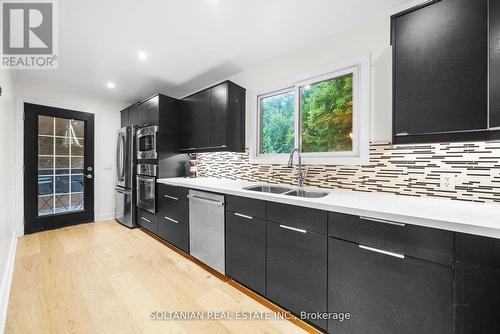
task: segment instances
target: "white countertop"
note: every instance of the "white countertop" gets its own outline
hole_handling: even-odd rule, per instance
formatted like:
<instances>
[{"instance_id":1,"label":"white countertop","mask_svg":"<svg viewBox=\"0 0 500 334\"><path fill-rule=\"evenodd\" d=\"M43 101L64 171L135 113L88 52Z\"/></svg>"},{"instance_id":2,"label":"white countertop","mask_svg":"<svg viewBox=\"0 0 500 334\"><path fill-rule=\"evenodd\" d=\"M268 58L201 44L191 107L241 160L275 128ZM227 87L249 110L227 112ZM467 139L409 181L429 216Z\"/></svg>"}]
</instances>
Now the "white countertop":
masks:
<instances>
[{"instance_id":1,"label":"white countertop","mask_svg":"<svg viewBox=\"0 0 500 334\"><path fill-rule=\"evenodd\" d=\"M411 197L379 193L369 193L344 190L319 189L331 193L323 198L302 198L286 195L265 193L242 189L248 186L262 184L248 181L211 178L168 178L157 180L160 183L219 193L289 204L342 213L364 216L422 226L492 237L500 239L500 204L491 204L457 201L425 197Z\"/></svg>"}]
</instances>

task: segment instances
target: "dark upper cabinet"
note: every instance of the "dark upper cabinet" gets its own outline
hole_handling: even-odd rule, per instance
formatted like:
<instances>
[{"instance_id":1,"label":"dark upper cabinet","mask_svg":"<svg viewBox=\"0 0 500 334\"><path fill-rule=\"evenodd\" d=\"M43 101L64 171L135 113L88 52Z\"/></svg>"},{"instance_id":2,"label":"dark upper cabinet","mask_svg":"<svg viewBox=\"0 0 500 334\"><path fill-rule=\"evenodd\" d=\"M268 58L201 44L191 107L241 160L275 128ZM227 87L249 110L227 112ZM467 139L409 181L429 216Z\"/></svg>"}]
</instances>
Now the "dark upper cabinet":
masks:
<instances>
[{"instance_id":1,"label":"dark upper cabinet","mask_svg":"<svg viewBox=\"0 0 500 334\"><path fill-rule=\"evenodd\" d=\"M131 125L129 122L129 108L126 108L120 112L121 124L121 128Z\"/></svg>"},{"instance_id":2,"label":"dark upper cabinet","mask_svg":"<svg viewBox=\"0 0 500 334\"><path fill-rule=\"evenodd\" d=\"M268 222L267 227L267 297L279 305L299 315L303 312L326 312L327 308L327 236L307 231L302 231L283 225ZM326 320L316 320L310 322L326 330Z\"/></svg>"},{"instance_id":3,"label":"dark upper cabinet","mask_svg":"<svg viewBox=\"0 0 500 334\"><path fill-rule=\"evenodd\" d=\"M409 257L400 258L361 248L357 244L329 237L328 258L328 312L350 312L352 319L344 321L329 320L328 328L329 332L338 334L349 333L367 333L376 334L399 333L418 334L422 333L449 334L453 333L453 268Z\"/></svg>"},{"instance_id":4,"label":"dark upper cabinet","mask_svg":"<svg viewBox=\"0 0 500 334\"><path fill-rule=\"evenodd\" d=\"M227 275L251 289L265 296L266 288L266 221L236 212L226 211L226 227L225 231L226 253L226 266L225 270Z\"/></svg>"},{"instance_id":5,"label":"dark upper cabinet","mask_svg":"<svg viewBox=\"0 0 500 334\"><path fill-rule=\"evenodd\" d=\"M490 29L489 33L490 39L490 49L489 47L490 55L490 97L489 124L491 128L496 128L500 127L500 2L495 0L489 0L489 15Z\"/></svg>"},{"instance_id":6,"label":"dark upper cabinet","mask_svg":"<svg viewBox=\"0 0 500 334\"><path fill-rule=\"evenodd\" d=\"M160 95L155 95L157 96L152 97L145 101L138 104L137 108L138 120L138 127L145 127L150 126L159 125L159 113Z\"/></svg>"},{"instance_id":7,"label":"dark upper cabinet","mask_svg":"<svg viewBox=\"0 0 500 334\"><path fill-rule=\"evenodd\" d=\"M226 82L210 89L210 102L209 139L208 146L213 147L221 147L227 145L226 133L227 125L226 115L228 108L227 98L228 96L228 87Z\"/></svg>"},{"instance_id":8,"label":"dark upper cabinet","mask_svg":"<svg viewBox=\"0 0 500 334\"><path fill-rule=\"evenodd\" d=\"M456 255L455 274L455 334L461 334L500 333L500 240L485 237L456 233L455 246Z\"/></svg>"},{"instance_id":9,"label":"dark upper cabinet","mask_svg":"<svg viewBox=\"0 0 500 334\"><path fill-rule=\"evenodd\" d=\"M245 89L229 81L227 81L189 96L183 99L183 105L181 115L182 128L181 141L181 151L190 152L219 151L244 151L245 147Z\"/></svg>"},{"instance_id":10,"label":"dark upper cabinet","mask_svg":"<svg viewBox=\"0 0 500 334\"><path fill-rule=\"evenodd\" d=\"M182 131L180 141L181 142L180 149L188 151L200 147L208 146L210 134L209 135L210 111L210 90L205 90L194 94L186 98L182 101L181 116Z\"/></svg>"},{"instance_id":11,"label":"dark upper cabinet","mask_svg":"<svg viewBox=\"0 0 500 334\"><path fill-rule=\"evenodd\" d=\"M128 108L128 125L137 126L139 122L138 117L138 103L135 103Z\"/></svg>"},{"instance_id":12,"label":"dark upper cabinet","mask_svg":"<svg viewBox=\"0 0 500 334\"><path fill-rule=\"evenodd\" d=\"M393 71L393 127L394 143L409 143L462 140L478 140L487 138L488 116L488 39L488 7L487 0L441 0L428 3L392 16Z\"/></svg>"}]
</instances>

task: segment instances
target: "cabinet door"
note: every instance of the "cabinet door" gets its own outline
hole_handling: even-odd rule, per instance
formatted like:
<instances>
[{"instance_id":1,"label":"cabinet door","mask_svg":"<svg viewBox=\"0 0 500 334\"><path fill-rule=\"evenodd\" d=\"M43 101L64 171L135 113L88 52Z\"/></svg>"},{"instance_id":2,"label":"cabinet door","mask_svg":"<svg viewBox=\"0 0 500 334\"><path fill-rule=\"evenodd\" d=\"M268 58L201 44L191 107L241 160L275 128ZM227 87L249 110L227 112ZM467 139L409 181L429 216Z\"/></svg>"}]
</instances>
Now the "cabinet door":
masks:
<instances>
[{"instance_id":1,"label":"cabinet door","mask_svg":"<svg viewBox=\"0 0 500 334\"><path fill-rule=\"evenodd\" d=\"M393 40L394 92L394 133L396 142L398 136L424 134L487 129L487 0L442 0L402 15L396 15L393 19L392 36Z\"/></svg>"},{"instance_id":2,"label":"cabinet door","mask_svg":"<svg viewBox=\"0 0 500 334\"><path fill-rule=\"evenodd\" d=\"M128 125L136 126L139 124L138 115L138 104L136 103L128 108Z\"/></svg>"},{"instance_id":3,"label":"cabinet door","mask_svg":"<svg viewBox=\"0 0 500 334\"><path fill-rule=\"evenodd\" d=\"M303 312L326 312L327 306L327 237L313 232L303 232L287 228L287 226L268 222L267 227L268 238L267 249L267 297L283 307L299 315ZM311 320L316 325L326 329L326 320Z\"/></svg>"},{"instance_id":4,"label":"cabinet door","mask_svg":"<svg viewBox=\"0 0 500 334\"><path fill-rule=\"evenodd\" d=\"M209 146L209 133L210 111L210 90L204 90L189 97L184 100L184 113L185 111L184 119L185 139L182 149L194 149Z\"/></svg>"},{"instance_id":5,"label":"cabinet door","mask_svg":"<svg viewBox=\"0 0 500 334\"><path fill-rule=\"evenodd\" d=\"M266 267L265 263L266 245L266 222L262 220L248 216L242 216L237 213L226 211L226 229L225 233L226 241L226 274L251 289L265 296L265 271Z\"/></svg>"},{"instance_id":6,"label":"cabinet door","mask_svg":"<svg viewBox=\"0 0 500 334\"><path fill-rule=\"evenodd\" d=\"M400 258L361 248L356 244L329 237L328 291L328 312L351 312L351 319L341 322L337 320L329 320L328 331L338 334L349 333L393 334L405 333L410 334L443 334L452 333L453 325L453 268L408 257Z\"/></svg>"},{"instance_id":7,"label":"cabinet door","mask_svg":"<svg viewBox=\"0 0 500 334\"><path fill-rule=\"evenodd\" d=\"M130 125L129 122L129 108L126 108L120 112L121 118L121 126L122 128Z\"/></svg>"},{"instance_id":8,"label":"cabinet door","mask_svg":"<svg viewBox=\"0 0 500 334\"><path fill-rule=\"evenodd\" d=\"M455 329L456 334L467 334L500 333L500 240L485 237L456 233L456 263L455 292L456 296Z\"/></svg>"},{"instance_id":9,"label":"cabinet door","mask_svg":"<svg viewBox=\"0 0 500 334\"><path fill-rule=\"evenodd\" d=\"M138 112L139 126L144 127L158 125L159 119L159 96L156 96L144 102L138 106Z\"/></svg>"},{"instance_id":10,"label":"cabinet door","mask_svg":"<svg viewBox=\"0 0 500 334\"><path fill-rule=\"evenodd\" d=\"M491 0L489 1L490 37L490 92L490 111L489 109L490 120L489 124L491 128L495 128L500 127L500 1Z\"/></svg>"},{"instance_id":11,"label":"cabinet door","mask_svg":"<svg viewBox=\"0 0 500 334\"><path fill-rule=\"evenodd\" d=\"M226 146L226 124L227 102L227 93L228 95L227 83L223 83L210 89L210 118L209 141L209 147L219 147Z\"/></svg>"}]
</instances>

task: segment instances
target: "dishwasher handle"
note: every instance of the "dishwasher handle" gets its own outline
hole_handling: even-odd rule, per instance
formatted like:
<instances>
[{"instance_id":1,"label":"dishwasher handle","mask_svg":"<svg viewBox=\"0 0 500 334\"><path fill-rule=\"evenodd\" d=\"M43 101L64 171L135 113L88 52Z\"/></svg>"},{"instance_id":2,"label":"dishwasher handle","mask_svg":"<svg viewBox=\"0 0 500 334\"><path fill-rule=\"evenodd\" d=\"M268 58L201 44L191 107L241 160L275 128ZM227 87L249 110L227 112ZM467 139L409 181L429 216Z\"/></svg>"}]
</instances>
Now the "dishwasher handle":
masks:
<instances>
[{"instance_id":1,"label":"dishwasher handle","mask_svg":"<svg viewBox=\"0 0 500 334\"><path fill-rule=\"evenodd\" d=\"M190 194L190 195L186 196L190 199L202 201L204 201L214 205L222 207L223 205L224 207L224 202L223 202L216 200L199 196Z\"/></svg>"}]
</instances>

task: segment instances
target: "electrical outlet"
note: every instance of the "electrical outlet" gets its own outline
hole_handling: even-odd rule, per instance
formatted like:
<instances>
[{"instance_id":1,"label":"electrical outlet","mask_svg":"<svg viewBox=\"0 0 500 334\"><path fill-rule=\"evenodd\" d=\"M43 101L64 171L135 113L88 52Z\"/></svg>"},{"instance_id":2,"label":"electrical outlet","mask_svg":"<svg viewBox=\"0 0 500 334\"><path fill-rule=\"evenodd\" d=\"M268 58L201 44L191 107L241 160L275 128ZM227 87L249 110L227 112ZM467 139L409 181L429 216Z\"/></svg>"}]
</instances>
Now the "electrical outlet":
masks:
<instances>
[{"instance_id":1,"label":"electrical outlet","mask_svg":"<svg viewBox=\"0 0 500 334\"><path fill-rule=\"evenodd\" d=\"M452 174L444 174L440 176L440 188L443 190L455 190L456 180L456 175Z\"/></svg>"}]
</instances>

